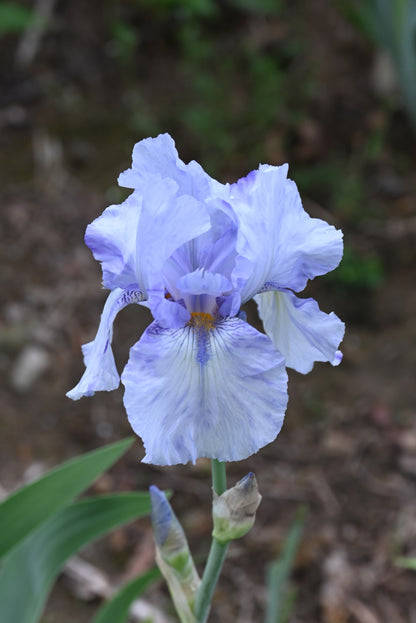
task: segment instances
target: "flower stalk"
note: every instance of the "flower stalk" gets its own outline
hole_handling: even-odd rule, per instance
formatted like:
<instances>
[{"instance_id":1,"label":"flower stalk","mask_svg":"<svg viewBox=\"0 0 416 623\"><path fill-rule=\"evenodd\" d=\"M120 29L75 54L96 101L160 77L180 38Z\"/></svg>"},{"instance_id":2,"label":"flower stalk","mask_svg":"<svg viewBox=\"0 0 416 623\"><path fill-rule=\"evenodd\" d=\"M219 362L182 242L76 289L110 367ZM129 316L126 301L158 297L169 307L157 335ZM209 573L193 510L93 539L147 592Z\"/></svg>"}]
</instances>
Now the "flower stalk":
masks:
<instances>
[{"instance_id":1,"label":"flower stalk","mask_svg":"<svg viewBox=\"0 0 416 623\"><path fill-rule=\"evenodd\" d=\"M257 481L253 473L249 473L230 489L226 489L226 477L225 464L213 459L212 464L213 492L213 520L212 543L201 583L197 592L194 611L198 623L205 623L208 616L214 591L227 553L229 543L233 540L244 536L254 524L256 511L261 501L261 496L258 491Z\"/></svg>"},{"instance_id":2,"label":"flower stalk","mask_svg":"<svg viewBox=\"0 0 416 623\"><path fill-rule=\"evenodd\" d=\"M196 596L194 611L198 623L206 623L211 606L212 597L220 575L222 567L226 557L228 548L228 543L221 543L214 537L213 537L208 558L203 575L201 583ZM219 496L226 490L226 464L215 459L211 463L213 493Z\"/></svg>"},{"instance_id":3,"label":"flower stalk","mask_svg":"<svg viewBox=\"0 0 416 623\"><path fill-rule=\"evenodd\" d=\"M217 460L216 458L211 461L212 483L213 492L219 496L225 491L227 487L226 478L226 464Z\"/></svg>"}]
</instances>

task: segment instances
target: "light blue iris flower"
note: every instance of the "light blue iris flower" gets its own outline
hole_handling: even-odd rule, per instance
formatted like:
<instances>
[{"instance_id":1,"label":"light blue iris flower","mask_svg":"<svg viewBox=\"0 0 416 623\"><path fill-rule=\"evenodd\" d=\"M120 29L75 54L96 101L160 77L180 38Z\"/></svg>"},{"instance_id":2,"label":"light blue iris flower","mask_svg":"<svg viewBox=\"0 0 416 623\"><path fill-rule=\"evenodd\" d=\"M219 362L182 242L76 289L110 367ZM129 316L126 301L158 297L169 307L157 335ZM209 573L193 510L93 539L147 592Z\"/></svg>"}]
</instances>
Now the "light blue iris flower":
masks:
<instances>
[{"instance_id":1,"label":"light blue iris flower","mask_svg":"<svg viewBox=\"0 0 416 623\"><path fill-rule=\"evenodd\" d=\"M275 439L281 428L288 400L286 365L305 374L317 360L338 364L342 358L338 349L345 327L335 314L324 314L313 299L298 299L294 293L303 290L308 280L334 269L342 258L342 233L321 220L312 218L304 211L295 183L287 178L287 164L279 167L263 165L235 184L223 185L210 178L195 161L185 165L179 158L172 138L166 134L140 141L133 150L133 166L119 176L120 185L134 190L123 204L110 206L87 228L85 240L103 269L103 285L110 290L96 338L83 347L86 370L78 385L67 394L74 399L117 388L120 380L111 348L113 322L119 310L133 302L150 308L154 320L130 351L130 357L121 377L125 388L124 403L132 428L143 440L146 449L145 462L163 465L191 462L202 456L229 462L244 459ZM241 318L240 307L254 296L267 334L260 333Z\"/></svg>"}]
</instances>

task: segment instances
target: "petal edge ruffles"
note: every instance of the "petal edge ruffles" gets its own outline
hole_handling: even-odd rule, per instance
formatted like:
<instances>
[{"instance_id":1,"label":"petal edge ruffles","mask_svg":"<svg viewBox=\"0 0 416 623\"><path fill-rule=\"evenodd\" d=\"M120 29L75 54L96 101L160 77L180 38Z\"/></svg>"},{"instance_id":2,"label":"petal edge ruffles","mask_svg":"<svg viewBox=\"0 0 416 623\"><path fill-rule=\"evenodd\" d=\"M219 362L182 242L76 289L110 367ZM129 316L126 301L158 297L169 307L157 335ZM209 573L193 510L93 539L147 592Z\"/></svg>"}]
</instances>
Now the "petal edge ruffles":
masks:
<instances>
[{"instance_id":1,"label":"petal edge ruffles","mask_svg":"<svg viewBox=\"0 0 416 623\"><path fill-rule=\"evenodd\" d=\"M178 184L179 194L191 195L200 200L205 200L214 192L222 188L221 184L209 176L197 162L193 161L186 164L179 158L175 143L171 136L166 133L153 138L143 139L134 146L132 157L132 167L121 173L118 178L119 186L140 190L146 185L148 177L157 175L163 178L169 178Z\"/></svg>"},{"instance_id":2,"label":"petal edge ruffles","mask_svg":"<svg viewBox=\"0 0 416 623\"><path fill-rule=\"evenodd\" d=\"M190 325L177 330L165 329L154 323L146 330L137 344L131 349L129 361L121 377L125 388L124 402L132 428L142 437L146 450L145 462L162 465L193 462L199 457L215 458L222 461L234 461L246 458L275 439L281 428L287 403L287 376L283 358L274 348L269 338L241 320L234 318L223 321L203 334Z\"/></svg>"},{"instance_id":3,"label":"petal edge ruffles","mask_svg":"<svg viewBox=\"0 0 416 623\"><path fill-rule=\"evenodd\" d=\"M344 336L345 324L332 312L328 314L322 312L314 299L300 299L290 291L270 291L258 295L254 297L257 303L260 317L263 322L264 329L276 348L282 353L286 360L286 365L304 374L311 370L315 361L329 362L333 365L338 365L342 359L342 355L337 349Z\"/></svg>"},{"instance_id":4,"label":"petal edge ruffles","mask_svg":"<svg viewBox=\"0 0 416 623\"><path fill-rule=\"evenodd\" d=\"M247 301L260 291L266 283L271 283L277 288L287 288L298 292L304 289L308 280L333 270L340 262L343 249L342 232L322 220L310 217L303 208L299 193L295 183L286 177L288 169L287 165L278 166L260 165L259 169L252 172L228 187L227 201L231 204L240 220L237 252L252 264L242 291L242 301ZM236 276L240 270L238 266L235 272Z\"/></svg>"},{"instance_id":5,"label":"petal edge ruffles","mask_svg":"<svg viewBox=\"0 0 416 623\"><path fill-rule=\"evenodd\" d=\"M85 237L85 243L92 251L95 259L101 262L103 274L103 285L107 288L112 289L116 287L125 288L137 282L135 258L137 233L142 206L142 197L137 193L132 193L122 204L109 206L103 213L87 226Z\"/></svg>"}]
</instances>

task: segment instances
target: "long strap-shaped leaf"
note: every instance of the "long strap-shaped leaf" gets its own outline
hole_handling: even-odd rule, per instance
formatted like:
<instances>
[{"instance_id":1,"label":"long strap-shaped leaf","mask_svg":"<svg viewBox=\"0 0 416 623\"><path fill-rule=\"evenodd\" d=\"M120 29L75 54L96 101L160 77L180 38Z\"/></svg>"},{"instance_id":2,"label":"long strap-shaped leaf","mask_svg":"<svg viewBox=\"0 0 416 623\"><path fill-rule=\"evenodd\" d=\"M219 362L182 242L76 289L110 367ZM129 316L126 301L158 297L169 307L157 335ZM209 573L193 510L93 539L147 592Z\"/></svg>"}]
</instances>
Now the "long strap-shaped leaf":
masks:
<instances>
[{"instance_id":1,"label":"long strap-shaped leaf","mask_svg":"<svg viewBox=\"0 0 416 623\"><path fill-rule=\"evenodd\" d=\"M91 623L123 623L127 620L129 609L134 600L140 596L150 584L151 584L161 575L158 569L155 567L143 575L135 578L125 585L106 603L101 607Z\"/></svg>"},{"instance_id":2,"label":"long strap-shaped leaf","mask_svg":"<svg viewBox=\"0 0 416 623\"><path fill-rule=\"evenodd\" d=\"M296 516L284 545L281 556L268 567L267 573L268 595L268 600L265 619L265 623L281 623L287 619L285 609L292 600L291 594L285 593L286 585L291 573L300 542L306 511L305 507L300 507Z\"/></svg>"},{"instance_id":3,"label":"long strap-shaped leaf","mask_svg":"<svg viewBox=\"0 0 416 623\"><path fill-rule=\"evenodd\" d=\"M86 489L100 474L111 466L127 449L132 444L133 439L129 438L75 458L54 469L38 480L20 489L0 504L0 558L10 551L31 532L51 515L72 501L74 497Z\"/></svg>"},{"instance_id":4,"label":"long strap-shaped leaf","mask_svg":"<svg viewBox=\"0 0 416 623\"><path fill-rule=\"evenodd\" d=\"M150 496L146 493L125 493L84 499L76 502L60 510L26 538L18 547L13 550L5 560L0 575L0 623L36 623L42 611L50 589L61 568L68 558L77 552L81 547L119 525L150 513Z\"/></svg>"}]
</instances>

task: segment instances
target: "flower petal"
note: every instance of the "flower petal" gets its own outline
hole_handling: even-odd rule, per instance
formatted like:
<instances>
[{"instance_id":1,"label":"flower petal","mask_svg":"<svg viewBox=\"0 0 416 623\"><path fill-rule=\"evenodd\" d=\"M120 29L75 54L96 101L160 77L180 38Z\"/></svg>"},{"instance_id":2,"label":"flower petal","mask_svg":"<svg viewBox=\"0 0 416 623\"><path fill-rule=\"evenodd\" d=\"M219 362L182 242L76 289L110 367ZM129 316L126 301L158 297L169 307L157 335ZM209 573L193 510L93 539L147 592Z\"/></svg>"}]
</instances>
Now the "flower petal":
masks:
<instances>
[{"instance_id":1,"label":"flower petal","mask_svg":"<svg viewBox=\"0 0 416 623\"><path fill-rule=\"evenodd\" d=\"M210 228L210 217L204 205L193 197L185 195L177 196L178 187L175 181L149 175L140 192L136 191L130 195L124 203L108 207L99 218L87 227L86 242L93 252L95 258L102 263L104 285L111 289L116 287L140 289L146 295L149 288L162 288L162 266L175 250Z\"/></svg>"},{"instance_id":2,"label":"flower petal","mask_svg":"<svg viewBox=\"0 0 416 623\"><path fill-rule=\"evenodd\" d=\"M135 258L137 233L142 204L142 197L137 193L132 193L122 204L109 207L87 227L85 237L86 244L91 249L96 260L101 261L103 273L103 285L110 289L117 287L125 288L137 283L136 264Z\"/></svg>"},{"instance_id":3,"label":"flower petal","mask_svg":"<svg viewBox=\"0 0 416 623\"><path fill-rule=\"evenodd\" d=\"M232 286L229 280L223 275L219 273L213 273L200 268L199 268L194 271L185 275L178 279L178 288L183 293L195 295L212 294L210 295L219 296L227 291L231 291Z\"/></svg>"},{"instance_id":4,"label":"flower petal","mask_svg":"<svg viewBox=\"0 0 416 623\"><path fill-rule=\"evenodd\" d=\"M272 284L275 289L284 288L300 291L306 286L307 280L326 273L337 266L342 256L342 233L320 219L311 218L303 209L298 191L295 183L287 178L287 164L277 167L261 164L258 170L228 187L229 194L227 201L231 204L240 220L240 234L236 249L241 256L250 262L251 266L237 263L234 275L241 280L246 270L246 282L242 291L242 298L245 302L261 290L265 284Z\"/></svg>"},{"instance_id":5,"label":"flower petal","mask_svg":"<svg viewBox=\"0 0 416 623\"><path fill-rule=\"evenodd\" d=\"M188 310L180 303L169 299L163 298L152 306L152 313L154 318L161 327L166 328L175 329L184 327L186 323L190 320L191 316Z\"/></svg>"},{"instance_id":6,"label":"flower petal","mask_svg":"<svg viewBox=\"0 0 416 623\"><path fill-rule=\"evenodd\" d=\"M142 437L146 450L145 462L163 465L180 463L195 462L198 457L211 457L225 462L244 459L275 439L281 428L287 403L287 377L282 356L274 348L269 338L241 320L232 317L214 326L188 326L177 330L164 329L154 322L130 351L130 359L122 375L122 381L125 387L124 403L133 429Z\"/></svg>"},{"instance_id":7,"label":"flower petal","mask_svg":"<svg viewBox=\"0 0 416 623\"><path fill-rule=\"evenodd\" d=\"M134 146L132 160L132 167L121 173L118 179L119 185L127 188L140 189L146 184L146 180L149 175L157 175L163 178L170 178L178 184L180 194L187 194L200 199L207 199L213 190L222 186L208 175L198 163L193 161L186 165L179 157L174 141L170 135L166 133L153 138L148 138L139 142Z\"/></svg>"},{"instance_id":8,"label":"flower petal","mask_svg":"<svg viewBox=\"0 0 416 623\"><path fill-rule=\"evenodd\" d=\"M180 292L186 307L189 311L215 314L217 306L217 299L222 296L227 292L231 292L232 288L231 282L223 275L219 273L214 273L198 268L198 269L179 278L177 282L177 287Z\"/></svg>"},{"instance_id":9,"label":"flower petal","mask_svg":"<svg viewBox=\"0 0 416 623\"><path fill-rule=\"evenodd\" d=\"M66 394L70 399L77 400L83 396L92 396L96 391L116 389L119 385L120 378L116 368L114 358L111 347L113 322L118 312L130 303L140 303L142 299L142 294L139 290L124 291L118 287L110 293L104 306L98 331L94 340L82 346L86 369L78 384Z\"/></svg>"},{"instance_id":10,"label":"flower petal","mask_svg":"<svg viewBox=\"0 0 416 623\"><path fill-rule=\"evenodd\" d=\"M170 256L181 246L209 230L210 226L210 219L209 214L203 203L188 195L177 196L177 184L169 179L159 179L156 185L150 184L143 198L143 205L137 233L136 260L136 272L138 276L138 283L142 284L146 290L159 287L163 290L164 286L162 267Z\"/></svg>"},{"instance_id":11,"label":"flower petal","mask_svg":"<svg viewBox=\"0 0 416 623\"><path fill-rule=\"evenodd\" d=\"M273 342L275 348L279 350L286 359L286 365L304 374L311 370L315 361L328 361L334 365L339 365L342 355L337 349L344 336L345 325L332 311L329 315L321 311L314 299L300 299L289 291L273 291L263 293L255 297L265 330Z\"/></svg>"},{"instance_id":12,"label":"flower petal","mask_svg":"<svg viewBox=\"0 0 416 623\"><path fill-rule=\"evenodd\" d=\"M213 201L205 204L210 216L210 226L208 230L180 247L170 256L163 268L164 279L167 290L178 301L182 296L180 283L185 276L200 271L220 274L229 281L228 287L219 290L231 289L232 285L230 281L236 258L237 224L230 207L223 201Z\"/></svg>"}]
</instances>

